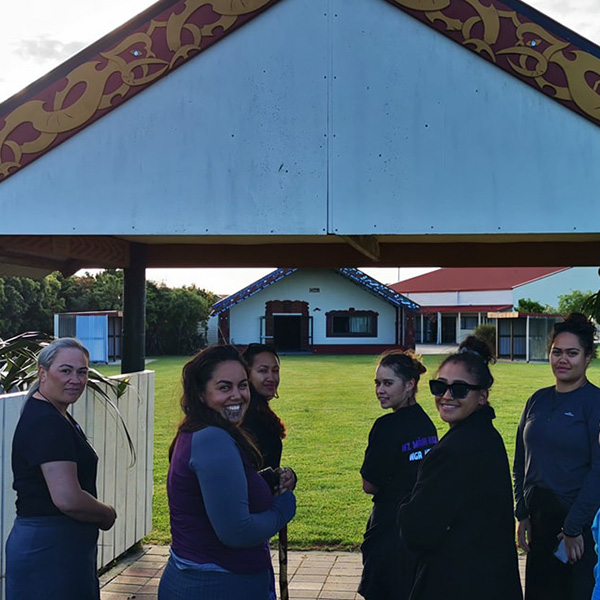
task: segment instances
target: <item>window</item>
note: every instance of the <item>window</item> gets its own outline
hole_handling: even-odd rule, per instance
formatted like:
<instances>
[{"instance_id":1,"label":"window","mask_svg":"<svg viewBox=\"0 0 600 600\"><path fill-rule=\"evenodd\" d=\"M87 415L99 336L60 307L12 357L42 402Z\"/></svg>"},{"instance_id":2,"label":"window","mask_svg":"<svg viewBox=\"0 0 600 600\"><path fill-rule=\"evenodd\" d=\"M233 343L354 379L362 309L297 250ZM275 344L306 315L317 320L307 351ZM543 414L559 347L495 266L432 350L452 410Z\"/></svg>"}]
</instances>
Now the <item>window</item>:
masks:
<instances>
[{"instance_id":1,"label":"window","mask_svg":"<svg viewBox=\"0 0 600 600\"><path fill-rule=\"evenodd\" d=\"M347 311L331 311L326 313L327 333L327 337L377 337L377 318L378 314L373 311L361 311L349 310Z\"/></svg>"},{"instance_id":2,"label":"window","mask_svg":"<svg viewBox=\"0 0 600 600\"><path fill-rule=\"evenodd\" d=\"M474 330L478 325L478 318L475 316L461 316L461 330Z\"/></svg>"}]
</instances>

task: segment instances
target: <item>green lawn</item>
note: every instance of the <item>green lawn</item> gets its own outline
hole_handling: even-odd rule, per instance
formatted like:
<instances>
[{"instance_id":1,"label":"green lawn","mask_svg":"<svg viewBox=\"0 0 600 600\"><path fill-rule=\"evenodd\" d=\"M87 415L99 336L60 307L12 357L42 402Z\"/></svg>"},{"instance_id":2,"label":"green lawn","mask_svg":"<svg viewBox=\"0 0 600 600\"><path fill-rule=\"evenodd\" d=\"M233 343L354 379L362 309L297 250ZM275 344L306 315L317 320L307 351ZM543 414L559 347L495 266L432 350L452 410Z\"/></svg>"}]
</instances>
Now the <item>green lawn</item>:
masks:
<instances>
[{"instance_id":1,"label":"green lawn","mask_svg":"<svg viewBox=\"0 0 600 600\"><path fill-rule=\"evenodd\" d=\"M370 508L370 497L362 492L359 471L369 430L374 420L383 414L374 395L373 377L376 356L283 356L282 361L282 380L279 399L273 400L273 407L287 425L288 436L284 441L283 464L294 467L299 479L297 491L298 512L289 529L289 545L296 549L320 548L337 549L358 549ZM183 357L168 357L155 360L148 367L156 371L155 451L154 468L154 530L146 540L152 543L168 544L170 540L165 485L168 464L167 452L181 414L179 406L181 368L187 359ZM529 395L538 388L553 384L549 364L500 363L493 366L492 371L496 380L490 398L497 414L496 425L503 437L511 460L514 449L514 436L522 408ZM448 427L439 419L427 387L427 379L433 376L442 356L424 356L428 371L422 380L418 399L437 425L440 437ZM594 383L600 382L600 361L594 360L587 374ZM117 371L112 367L101 371L112 374Z\"/></svg>"}]
</instances>

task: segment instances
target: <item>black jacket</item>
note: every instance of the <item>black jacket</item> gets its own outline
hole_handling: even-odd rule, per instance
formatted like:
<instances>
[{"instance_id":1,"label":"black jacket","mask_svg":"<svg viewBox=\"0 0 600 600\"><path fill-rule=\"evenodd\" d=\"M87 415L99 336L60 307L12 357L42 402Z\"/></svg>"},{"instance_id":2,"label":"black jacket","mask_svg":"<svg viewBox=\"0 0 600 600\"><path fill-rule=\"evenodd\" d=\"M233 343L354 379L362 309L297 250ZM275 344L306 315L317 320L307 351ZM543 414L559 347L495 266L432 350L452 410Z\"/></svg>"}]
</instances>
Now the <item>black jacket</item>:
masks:
<instances>
[{"instance_id":1,"label":"black jacket","mask_svg":"<svg viewBox=\"0 0 600 600\"><path fill-rule=\"evenodd\" d=\"M511 479L506 451L502 439L491 423L495 415L492 407L484 406L450 429L437 445L430 451L423 462L410 500L399 508L400 526L407 545L419 554L418 576L410 600L521 600L522 596L516 551Z\"/></svg>"}]
</instances>

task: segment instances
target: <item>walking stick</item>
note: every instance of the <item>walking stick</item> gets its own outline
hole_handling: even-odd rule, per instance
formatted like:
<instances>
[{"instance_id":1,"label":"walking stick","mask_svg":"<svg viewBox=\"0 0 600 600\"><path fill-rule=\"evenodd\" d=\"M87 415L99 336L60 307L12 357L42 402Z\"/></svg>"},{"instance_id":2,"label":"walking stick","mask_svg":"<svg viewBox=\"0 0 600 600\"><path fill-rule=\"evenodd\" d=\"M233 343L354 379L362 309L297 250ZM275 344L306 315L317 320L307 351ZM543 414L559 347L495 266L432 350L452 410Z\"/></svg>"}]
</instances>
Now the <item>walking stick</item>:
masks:
<instances>
[{"instance_id":1,"label":"walking stick","mask_svg":"<svg viewBox=\"0 0 600 600\"><path fill-rule=\"evenodd\" d=\"M278 545L279 561L279 574L280 596L280 600L289 600L288 579L288 549L287 526L286 524L279 533Z\"/></svg>"}]
</instances>

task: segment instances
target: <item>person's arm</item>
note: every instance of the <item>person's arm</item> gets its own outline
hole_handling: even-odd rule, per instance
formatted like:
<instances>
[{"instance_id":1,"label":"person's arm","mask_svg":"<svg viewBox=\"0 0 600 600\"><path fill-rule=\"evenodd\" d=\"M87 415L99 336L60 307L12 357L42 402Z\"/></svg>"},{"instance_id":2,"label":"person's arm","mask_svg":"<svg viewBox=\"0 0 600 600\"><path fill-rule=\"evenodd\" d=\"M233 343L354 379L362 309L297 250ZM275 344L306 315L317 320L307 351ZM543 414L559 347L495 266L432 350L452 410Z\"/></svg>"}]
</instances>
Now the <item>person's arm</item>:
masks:
<instances>
[{"instance_id":1,"label":"person's arm","mask_svg":"<svg viewBox=\"0 0 600 600\"><path fill-rule=\"evenodd\" d=\"M234 440L225 430L215 427L209 427L195 433L192 440L192 454L190 460L190 466L195 473L200 485L208 517L219 539L224 545L235 548L253 547L269 539L294 517L296 505L294 495L288 491L273 497L271 506L268 510L258 513L250 513L247 481L240 452Z\"/></svg>"},{"instance_id":2,"label":"person's arm","mask_svg":"<svg viewBox=\"0 0 600 600\"><path fill-rule=\"evenodd\" d=\"M375 495L385 482L385 478L389 476L392 468L390 464L391 459L395 459L397 455L391 443L391 437L386 427L386 420L378 419L374 424L369 434L367 447L365 451L364 459L360 471L363 491L368 494Z\"/></svg>"},{"instance_id":3,"label":"person's arm","mask_svg":"<svg viewBox=\"0 0 600 600\"><path fill-rule=\"evenodd\" d=\"M590 456L590 469L585 479L582 487L567 515L563 527L563 532L567 554L571 563L575 562L582 557L584 550L584 543L582 532L584 527L590 525L600 505L600 446L598 438L600 427L600 409L596 400L587 418L587 433Z\"/></svg>"},{"instance_id":4,"label":"person's arm","mask_svg":"<svg viewBox=\"0 0 600 600\"><path fill-rule=\"evenodd\" d=\"M598 556L600 537L600 509L596 514L591 527L593 538L595 543L595 547L596 553ZM600 600L600 558L594 568L595 584L591 600Z\"/></svg>"},{"instance_id":5,"label":"person's arm","mask_svg":"<svg viewBox=\"0 0 600 600\"><path fill-rule=\"evenodd\" d=\"M531 524L528 511L524 499L525 453L523 435L524 426L527 410L527 405L521 416L517 431L513 467L514 492L516 505L515 506L515 515L518 521L517 530L517 540L518 546L526 552L529 552L529 544L531 540Z\"/></svg>"},{"instance_id":6,"label":"person's arm","mask_svg":"<svg viewBox=\"0 0 600 600\"><path fill-rule=\"evenodd\" d=\"M79 483L77 475L77 463L69 461L56 461L45 463L40 465L41 470L50 494L52 501L57 508L66 515L76 520L97 524L100 529L107 530L113 526L116 518L115 509L109 505L99 501L90 494L82 489Z\"/></svg>"},{"instance_id":7,"label":"person's arm","mask_svg":"<svg viewBox=\"0 0 600 600\"><path fill-rule=\"evenodd\" d=\"M363 476L362 479L362 487L364 492L371 495L375 495L379 490L379 487L366 480Z\"/></svg>"}]
</instances>

